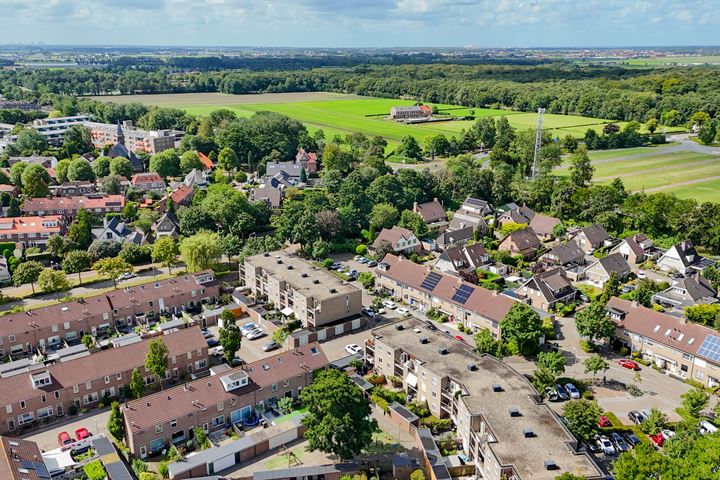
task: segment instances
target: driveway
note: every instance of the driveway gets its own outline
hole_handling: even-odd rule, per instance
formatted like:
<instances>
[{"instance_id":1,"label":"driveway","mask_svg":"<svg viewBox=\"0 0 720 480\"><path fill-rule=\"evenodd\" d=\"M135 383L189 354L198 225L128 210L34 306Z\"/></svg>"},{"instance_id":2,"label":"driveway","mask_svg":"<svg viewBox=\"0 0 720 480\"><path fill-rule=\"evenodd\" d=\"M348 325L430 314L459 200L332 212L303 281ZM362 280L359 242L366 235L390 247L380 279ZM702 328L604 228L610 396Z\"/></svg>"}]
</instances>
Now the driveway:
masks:
<instances>
[{"instance_id":1,"label":"driveway","mask_svg":"<svg viewBox=\"0 0 720 480\"><path fill-rule=\"evenodd\" d=\"M58 423L39 431L37 430L21 437L24 439L36 442L41 451L46 451L58 448L57 437L59 433L64 431L68 433L73 437L76 430L82 427L87 428L94 435L103 434L109 438L112 438L107 429L107 424L110 414L110 408L100 411L95 410L87 414L69 417Z\"/></svg>"}]
</instances>

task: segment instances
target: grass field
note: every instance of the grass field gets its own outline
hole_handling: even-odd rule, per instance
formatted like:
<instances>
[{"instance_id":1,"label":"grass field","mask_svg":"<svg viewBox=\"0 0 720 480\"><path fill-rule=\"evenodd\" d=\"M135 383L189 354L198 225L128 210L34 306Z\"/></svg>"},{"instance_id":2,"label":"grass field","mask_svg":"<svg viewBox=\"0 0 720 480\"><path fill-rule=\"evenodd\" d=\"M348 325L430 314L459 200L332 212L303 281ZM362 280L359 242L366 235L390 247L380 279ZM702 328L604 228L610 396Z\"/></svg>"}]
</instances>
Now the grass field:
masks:
<instances>
[{"instance_id":1,"label":"grass field","mask_svg":"<svg viewBox=\"0 0 720 480\"><path fill-rule=\"evenodd\" d=\"M297 93L231 95L216 93L170 94L93 97L97 100L119 103L137 102L165 107L180 108L197 115L206 115L216 109L227 108L246 118L259 111L273 111L301 121L312 131L322 128L327 137L359 131L371 136L382 135L392 144L398 143L404 136L412 135L422 142L426 136L441 134L448 136L456 135L463 129L469 128L473 122L460 120L410 125L397 123L387 119L391 107L412 105L415 101L368 97L319 92ZM554 135L562 137L568 134L581 138L589 127L600 130L607 121L588 117L545 114L543 126ZM475 117L486 116L506 116L512 125L519 129L535 129L537 114L512 111L464 107L432 103L443 113L456 117L468 115L472 109Z\"/></svg>"},{"instance_id":2,"label":"grass field","mask_svg":"<svg viewBox=\"0 0 720 480\"><path fill-rule=\"evenodd\" d=\"M635 191L643 190L649 193L661 191L675 194L681 198L694 198L700 201L720 201L720 155L680 150L673 145L654 147L644 147L619 150L590 152L590 157L595 167L594 183L609 183L615 178L621 178L627 189ZM568 173L568 161L555 171L564 176Z\"/></svg>"},{"instance_id":3,"label":"grass field","mask_svg":"<svg viewBox=\"0 0 720 480\"><path fill-rule=\"evenodd\" d=\"M622 63L635 66L647 66L652 67L656 66L677 65L699 65L706 64L715 65L720 64L720 56L671 56L669 57L662 57L640 58L625 60Z\"/></svg>"}]
</instances>

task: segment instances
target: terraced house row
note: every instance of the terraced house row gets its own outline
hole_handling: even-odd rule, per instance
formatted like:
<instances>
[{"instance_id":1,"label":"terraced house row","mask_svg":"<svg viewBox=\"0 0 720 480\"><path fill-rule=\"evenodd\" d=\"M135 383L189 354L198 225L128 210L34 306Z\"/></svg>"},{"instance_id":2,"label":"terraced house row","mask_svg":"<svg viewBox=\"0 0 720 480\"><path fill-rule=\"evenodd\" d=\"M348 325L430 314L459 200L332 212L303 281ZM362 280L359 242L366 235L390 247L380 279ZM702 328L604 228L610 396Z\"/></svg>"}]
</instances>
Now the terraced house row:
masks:
<instances>
[{"instance_id":1,"label":"terraced house row","mask_svg":"<svg viewBox=\"0 0 720 480\"><path fill-rule=\"evenodd\" d=\"M41 421L65 415L71 409L90 408L107 398L114 398L123 395L125 386L130 383L132 371L137 368L142 374L147 385L156 381L155 377L143 367L150 339L90 354L86 351L67 360L49 364L29 364L24 368L3 373L0 379L0 434L34 426ZM208 368L207 345L198 326L160 336L169 350L166 377L178 379L184 376Z\"/></svg>"},{"instance_id":2,"label":"terraced house row","mask_svg":"<svg viewBox=\"0 0 720 480\"><path fill-rule=\"evenodd\" d=\"M116 327L143 324L163 313L177 313L184 308L215 300L219 293L219 287L212 272L194 273L116 290L98 295L3 316L0 322L0 358L10 354L14 360L38 350L44 351L78 343L86 333L94 336L99 332Z\"/></svg>"}]
</instances>

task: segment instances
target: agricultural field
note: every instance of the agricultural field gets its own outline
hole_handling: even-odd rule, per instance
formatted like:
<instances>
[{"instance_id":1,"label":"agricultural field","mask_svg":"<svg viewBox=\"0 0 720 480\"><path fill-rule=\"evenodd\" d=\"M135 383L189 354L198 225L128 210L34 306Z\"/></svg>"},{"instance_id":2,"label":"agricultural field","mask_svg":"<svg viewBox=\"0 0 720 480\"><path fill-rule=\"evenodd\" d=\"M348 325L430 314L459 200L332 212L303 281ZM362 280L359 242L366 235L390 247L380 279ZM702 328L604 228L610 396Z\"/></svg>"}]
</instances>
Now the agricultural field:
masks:
<instances>
[{"instance_id":1,"label":"agricultural field","mask_svg":"<svg viewBox=\"0 0 720 480\"><path fill-rule=\"evenodd\" d=\"M720 153L704 153L687 150L681 145L670 145L606 151L591 151L589 155L595 167L593 183L610 183L615 178L621 178L625 186L630 190L650 193L661 191L674 194L681 198L694 198L700 201L720 202ZM568 175L568 160L555 172L561 175Z\"/></svg>"},{"instance_id":2,"label":"agricultural field","mask_svg":"<svg viewBox=\"0 0 720 480\"><path fill-rule=\"evenodd\" d=\"M699 56L677 56L661 57L639 58L624 60L623 63L629 65L635 66L658 67L676 65L716 65L720 64L720 56L714 55L703 55Z\"/></svg>"},{"instance_id":3,"label":"agricultural field","mask_svg":"<svg viewBox=\"0 0 720 480\"><path fill-rule=\"evenodd\" d=\"M471 126L473 121L456 120L410 125L397 123L387 119L391 107L413 105L413 101L319 92L297 93L231 95L216 93L171 94L92 97L97 100L119 103L137 102L165 107L180 108L197 115L206 115L216 109L227 108L246 118L259 111L273 111L301 121L312 131L322 129L328 138L336 134L345 134L358 131L371 136L380 135L386 138L390 144L397 144L404 136L412 135L421 142L428 136L441 134L452 136ZM535 129L537 114L512 111L462 107L454 105L430 104L438 107L440 113L455 117L470 115L472 110L476 118L481 116L506 117L513 126L519 129ZM609 121L587 117L545 114L543 126L555 136L573 135L581 138L588 128L600 129Z\"/></svg>"}]
</instances>

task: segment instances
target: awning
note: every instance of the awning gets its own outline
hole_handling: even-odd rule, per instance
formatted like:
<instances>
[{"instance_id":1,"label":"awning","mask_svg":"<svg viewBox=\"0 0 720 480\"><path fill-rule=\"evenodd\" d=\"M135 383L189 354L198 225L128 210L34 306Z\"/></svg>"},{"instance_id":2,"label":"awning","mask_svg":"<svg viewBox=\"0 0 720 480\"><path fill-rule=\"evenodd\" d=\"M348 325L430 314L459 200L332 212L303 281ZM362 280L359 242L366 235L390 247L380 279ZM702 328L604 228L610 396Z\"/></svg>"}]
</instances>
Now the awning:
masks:
<instances>
[{"instance_id":1,"label":"awning","mask_svg":"<svg viewBox=\"0 0 720 480\"><path fill-rule=\"evenodd\" d=\"M294 314L294 310L290 307L286 307L281 310L281 314L285 316L290 316Z\"/></svg>"},{"instance_id":2,"label":"awning","mask_svg":"<svg viewBox=\"0 0 720 480\"><path fill-rule=\"evenodd\" d=\"M412 373L408 373L408 374L405 379L407 384L415 388L417 387L417 377Z\"/></svg>"}]
</instances>

